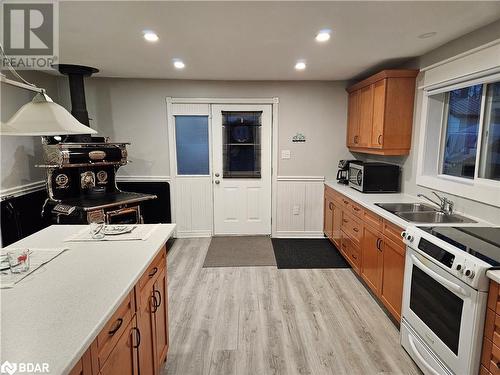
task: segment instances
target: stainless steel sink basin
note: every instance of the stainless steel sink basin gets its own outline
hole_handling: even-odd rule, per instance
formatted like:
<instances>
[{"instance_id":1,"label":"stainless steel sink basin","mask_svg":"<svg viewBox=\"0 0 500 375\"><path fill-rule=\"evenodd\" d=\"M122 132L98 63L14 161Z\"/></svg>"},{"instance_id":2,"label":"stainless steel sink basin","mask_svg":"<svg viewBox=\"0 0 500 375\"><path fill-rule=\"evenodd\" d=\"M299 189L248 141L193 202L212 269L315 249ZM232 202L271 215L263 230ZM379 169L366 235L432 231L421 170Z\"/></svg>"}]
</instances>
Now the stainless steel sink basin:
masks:
<instances>
[{"instance_id":1,"label":"stainless steel sink basin","mask_svg":"<svg viewBox=\"0 0 500 375\"><path fill-rule=\"evenodd\" d=\"M438 211L432 212L396 212L395 214L405 220L415 223L476 223L476 221L463 216L457 214L453 214L449 215Z\"/></svg>"},{"instance_id":2,"label":"stainless steel sink basin","mask_svg":"<svg viewBox=\"0 0 500 375\"><path fill-rule=\"evenodd\" d=\"M376 205L392 213L401 212L437 212L438 210L432 206L427 204L421 203L377 203Z\"/></svg>"}]
</instances>

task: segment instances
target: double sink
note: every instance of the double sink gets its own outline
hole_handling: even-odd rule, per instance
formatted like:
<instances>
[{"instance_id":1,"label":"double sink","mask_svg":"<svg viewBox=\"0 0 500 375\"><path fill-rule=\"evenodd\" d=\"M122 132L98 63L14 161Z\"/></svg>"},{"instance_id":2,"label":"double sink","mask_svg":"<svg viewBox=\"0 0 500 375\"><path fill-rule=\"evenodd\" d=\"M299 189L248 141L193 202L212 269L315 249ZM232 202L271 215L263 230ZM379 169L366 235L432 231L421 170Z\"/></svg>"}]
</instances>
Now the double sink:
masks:
<instances>
[{"instance_id":1,"label":"double sink","mask_svg":"<svg viewBox=\"0 0 500 375\"><path fill-rule=\"evenodd\" d=\"M428 204L420 203L376 203L376 205L409 222L418 223L438 224L445 223L477 223L474 220L457 214L448 214L441 211Z\"/></svg>"}]
</instances>

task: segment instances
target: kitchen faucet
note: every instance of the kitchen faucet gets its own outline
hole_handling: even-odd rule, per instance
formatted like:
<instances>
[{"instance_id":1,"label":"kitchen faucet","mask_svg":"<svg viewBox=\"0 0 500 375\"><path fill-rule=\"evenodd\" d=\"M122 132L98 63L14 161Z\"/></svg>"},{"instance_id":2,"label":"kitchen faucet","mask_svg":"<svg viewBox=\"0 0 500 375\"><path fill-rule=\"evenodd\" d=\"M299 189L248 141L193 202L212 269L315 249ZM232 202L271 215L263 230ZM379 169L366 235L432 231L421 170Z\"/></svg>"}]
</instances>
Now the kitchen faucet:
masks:
<instances>
[{"instance_id":1,"label":"kitchen faucet","mask_svg":"<svg viewBox=\"0 0 500 375\"><path fill-rule=\"evenodd\" d=\"M417 194L417 197L421 197L426 199L436 205L440 207L440 211L448 215L449 215L453 214L454 202L443 196L443 197L439 196L436 192L432 191L433 194L439 199L439 203L423 194Z\"/></svg>"}]
</instances>

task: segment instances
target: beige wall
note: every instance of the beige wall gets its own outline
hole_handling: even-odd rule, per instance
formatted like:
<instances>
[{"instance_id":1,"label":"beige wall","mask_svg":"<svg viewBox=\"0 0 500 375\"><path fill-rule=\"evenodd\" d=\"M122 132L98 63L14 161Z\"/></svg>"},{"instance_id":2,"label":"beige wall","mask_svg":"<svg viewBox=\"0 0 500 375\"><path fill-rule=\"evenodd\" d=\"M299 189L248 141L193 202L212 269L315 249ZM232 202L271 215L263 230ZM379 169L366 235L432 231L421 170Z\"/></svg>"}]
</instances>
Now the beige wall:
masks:
<instances>
[{"instance_id":1,"label":"beige wall","mask_svg":"<svg viewBox=\"0 0 500 375\"><path fill-rule=\"evenodd\" d=\"M37 168L34 165L40 163L41 153L41 137L22 137L0 136L0 191L39 181L44 179L44 170ZM1 121L5 122L23 105L30 101L36 93L23 89L2 83L0 85L0 107ZM40 87L45 88L53 100L57 101L58 97L57 92L57 83L55 77L41 72L25 72L20 72L24 78Z\"/></svg>"},{"instance_id":2,"label":"beige wall","mask_svg":"<svg viewBox=\"0 0 500 375\"><path fill-rule=\"evenodd\" d=\"M279 175L296 176L315 176L334 175L338 161L349 156L345 143L347 100L344 82L261 82L162 80L104 78L91 78L86 81L86 92L89 115L92 119L91 126L96 128L100 135L110 136L114 141L130 141L129 155L132 163L120 170L121 175L160 176L170 175L166 107L166 97L191 97L250 98L279 97L279 149L291 149L291 160L279 160ZM64 104L68 106L67 82L62 78L59 83ZM307 137L306 143L292 143L291 139L298 131Z\"/></svg>"}]
</instances>

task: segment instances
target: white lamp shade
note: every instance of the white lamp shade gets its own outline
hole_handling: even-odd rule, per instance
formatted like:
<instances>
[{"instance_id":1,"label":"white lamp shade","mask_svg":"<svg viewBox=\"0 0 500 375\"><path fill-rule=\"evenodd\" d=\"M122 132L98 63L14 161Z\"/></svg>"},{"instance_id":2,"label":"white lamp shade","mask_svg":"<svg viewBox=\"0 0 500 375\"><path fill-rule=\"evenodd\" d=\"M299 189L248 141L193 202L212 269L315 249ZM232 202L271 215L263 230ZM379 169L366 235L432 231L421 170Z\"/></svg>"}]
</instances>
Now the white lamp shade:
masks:
<instances>
[{"instance_id":1,"label":"white lamp shade","mask_svg":"<svg viewBox=\"0 0 500 375\"><path fill-rule=\"evenodd\" d=\"M32 102L26 104L19 109L7 123L0 124L0 135L23 136L51 136L81 134L96 134L97 132L89 127L81 123L74 117L63 107L55 103L44 93L37 94Z\"/></svg>"}]
</instances>

